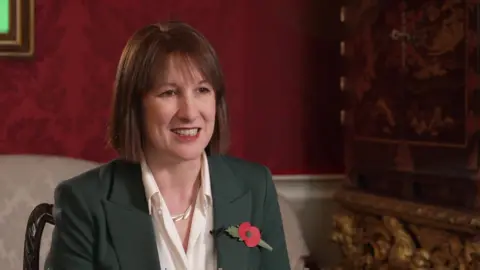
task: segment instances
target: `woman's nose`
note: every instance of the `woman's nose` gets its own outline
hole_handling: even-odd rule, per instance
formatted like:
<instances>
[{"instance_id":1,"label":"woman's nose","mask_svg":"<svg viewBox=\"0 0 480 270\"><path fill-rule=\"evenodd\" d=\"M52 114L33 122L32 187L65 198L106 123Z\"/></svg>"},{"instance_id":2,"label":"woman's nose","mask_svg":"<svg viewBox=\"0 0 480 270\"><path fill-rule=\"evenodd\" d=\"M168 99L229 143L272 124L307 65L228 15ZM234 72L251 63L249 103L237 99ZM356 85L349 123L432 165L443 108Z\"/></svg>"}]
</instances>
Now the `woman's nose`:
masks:
<instances>
[{"instance_id":1,"label":"woman's nose","mask_svg":"<svg viewBox=\"0 0 480 270\"><path fill-rule=\"evenodd\" d=\"M197 117L198 113L198 109L195 102L194 97L185 96L181 98L180 97L179 104L177 115L179 118L185 121L191 121L195 119Z\"/></svg>"}]
</instances>

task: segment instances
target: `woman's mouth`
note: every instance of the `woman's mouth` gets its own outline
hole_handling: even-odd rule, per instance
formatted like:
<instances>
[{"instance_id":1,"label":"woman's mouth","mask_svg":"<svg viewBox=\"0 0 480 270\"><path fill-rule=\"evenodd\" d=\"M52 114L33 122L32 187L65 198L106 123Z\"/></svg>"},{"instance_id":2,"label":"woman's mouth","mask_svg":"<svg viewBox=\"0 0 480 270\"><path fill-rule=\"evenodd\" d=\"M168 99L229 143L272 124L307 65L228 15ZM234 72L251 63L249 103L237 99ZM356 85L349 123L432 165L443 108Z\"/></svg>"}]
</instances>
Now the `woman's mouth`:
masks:
<instances>
[{"instance_id":1,"label":"woman's mouth","mask_svg":"<svg viewBox=\"0 0 480 270\"><path fill-rule=\"evenodd\" d=\"M200 133L201 128L178 128L170 130L178 136L176 136L179 140L184 141L192 141L198 138Z\"/></svg>"},{"instance_id":2,"label":"woman's mouth","mask_svg":"<svg viewBox=\"0 0 480 270\"><path fill-rule=\"evenodd\" d=\"M195 136L199 133L200 129L201 128L180 128L178 129L172 129L172 133L173 132L181 136Z\"/></svg>"}]
</instances>

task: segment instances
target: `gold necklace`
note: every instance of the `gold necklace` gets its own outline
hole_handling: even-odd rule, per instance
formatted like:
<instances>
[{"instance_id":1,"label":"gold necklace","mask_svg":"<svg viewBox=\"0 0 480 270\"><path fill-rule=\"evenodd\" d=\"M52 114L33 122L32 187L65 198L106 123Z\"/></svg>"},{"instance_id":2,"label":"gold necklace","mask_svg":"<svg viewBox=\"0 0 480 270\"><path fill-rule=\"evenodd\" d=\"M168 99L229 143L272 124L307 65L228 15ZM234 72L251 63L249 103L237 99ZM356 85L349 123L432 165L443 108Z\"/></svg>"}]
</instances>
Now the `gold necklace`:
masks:
<instances>
[{"instance_id":1,"label":"gold necklace","mask_svg":"<svg viewBox=\"0 0 480 270\"><path fill-rule=\"evenodd\" d=\"M186 210L185 212L180 214L174 215L172 215L172 219L174 222L178 222L179 221L188 219L190 217L192 210L192 206L190 205Z\"/></svg>"},{"instance_id":2,"label":"gold necklace","mask_svg":"<svg viewBox=\"0 0 480 270\"><path fill-rule=\"evenodd\" d=\"M174 222L178 222L179 221L188 219L190 217L192 210L192 203L185 211L185 212L180 214L174 215L172 215L172 219ZM197 189L197 195L198 197L198 193L200 189L200 187L198 191ZM197 179L198 181L198 178ZM200 185L201 187L201 184Z\"/></svg>"}]
</instances>

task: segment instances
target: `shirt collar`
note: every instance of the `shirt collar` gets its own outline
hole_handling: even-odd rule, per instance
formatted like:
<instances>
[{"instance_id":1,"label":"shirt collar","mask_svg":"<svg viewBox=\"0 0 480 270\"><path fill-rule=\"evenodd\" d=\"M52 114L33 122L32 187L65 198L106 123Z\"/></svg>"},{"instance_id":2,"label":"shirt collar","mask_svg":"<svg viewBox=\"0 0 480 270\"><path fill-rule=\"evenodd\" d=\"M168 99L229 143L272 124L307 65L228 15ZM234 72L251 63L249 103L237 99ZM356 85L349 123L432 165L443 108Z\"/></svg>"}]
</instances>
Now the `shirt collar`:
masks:
<instances>
[{"instance_id":1,"label":"shirt collar","mask_svg":"<svg viewBox=\"0 0 480 270\"><path fill-rule=\"evenodd\" d=\"M200 174L201 186L199 191L200 199L201 204L206 207L211 206L212 202L211 188L210 175L208 163L208 159L206 154L202 152L201 163L201 169ZM152 214L152 198L157 192L162 197L161 193L156 183L153 175L148 165L145 160L141 162L142 179L148 204L149 213Z\"/></svg>"}]
</instances>

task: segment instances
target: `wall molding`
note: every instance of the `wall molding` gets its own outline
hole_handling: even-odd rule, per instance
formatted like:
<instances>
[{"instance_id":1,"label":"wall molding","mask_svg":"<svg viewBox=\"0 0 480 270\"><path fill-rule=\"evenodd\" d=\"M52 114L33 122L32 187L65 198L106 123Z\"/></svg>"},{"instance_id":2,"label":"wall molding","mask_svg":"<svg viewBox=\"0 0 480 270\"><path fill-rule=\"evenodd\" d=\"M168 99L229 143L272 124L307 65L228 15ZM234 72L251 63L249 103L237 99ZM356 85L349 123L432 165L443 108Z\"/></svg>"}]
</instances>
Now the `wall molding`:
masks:
<instances>
[{"instance_id":1,"label":"wall molding","mask_svg":"<svg viewBox=\"0 0 480 270\"><path fill-rule=\"evenodd\" d=\"M325 181L342 180L345 176L342 174L316 174L312 175L304 174L295 174L293 175L273 175L273 180L276 181Z\"/></svg>"},{"instance_id":2,"label":"wall molding","mask_svg":"<svg viewBox=\"0 0 480 270\"><path fill-rule=\"evenodd\" d=\"M331 199L336 191L341 185L345 176L341 174L323 174L319 175L274 175L273 180L276 186L278 193L288 199L298 201L298 200L319 199Z\"/></svg>"}]
</instances>

